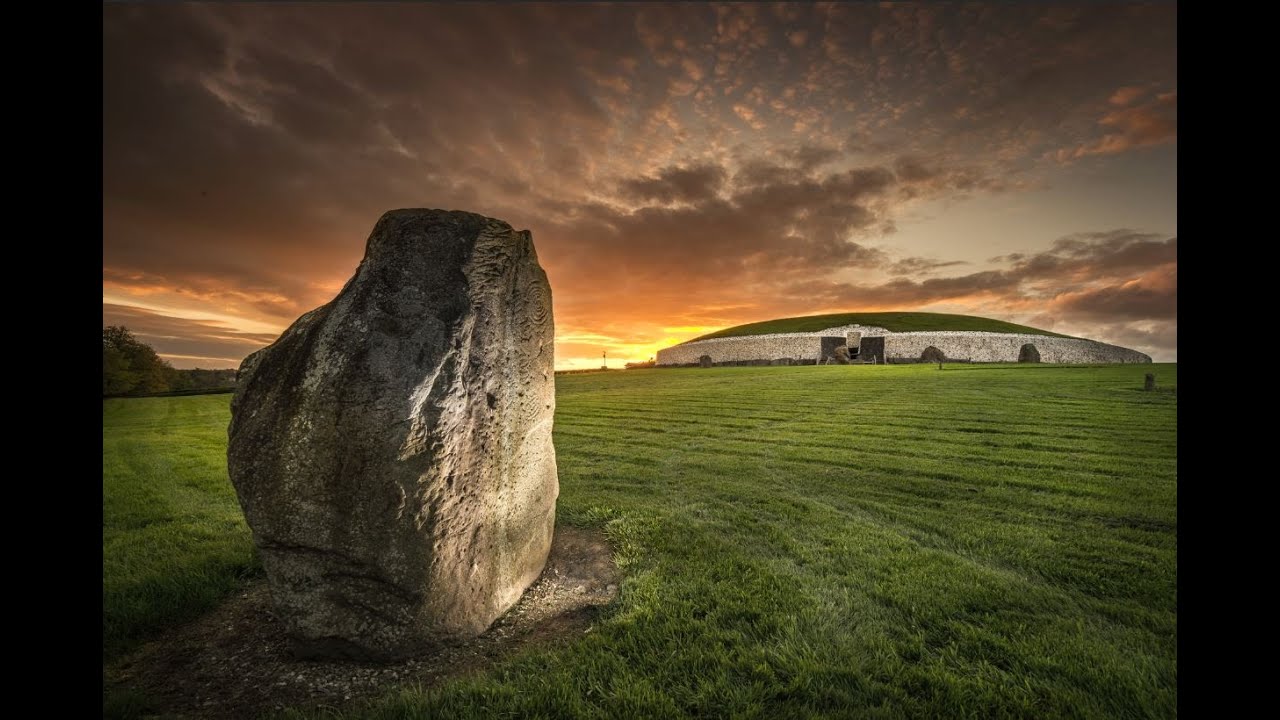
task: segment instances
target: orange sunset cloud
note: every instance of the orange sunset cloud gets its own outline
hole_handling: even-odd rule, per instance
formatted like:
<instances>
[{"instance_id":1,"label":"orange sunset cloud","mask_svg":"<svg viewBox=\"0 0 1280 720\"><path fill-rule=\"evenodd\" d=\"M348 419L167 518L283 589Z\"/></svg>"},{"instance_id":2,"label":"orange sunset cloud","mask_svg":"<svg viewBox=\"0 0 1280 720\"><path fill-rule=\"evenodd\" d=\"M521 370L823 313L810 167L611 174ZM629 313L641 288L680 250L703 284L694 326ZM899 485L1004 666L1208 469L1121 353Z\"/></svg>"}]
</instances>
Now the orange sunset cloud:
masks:
<instances>
[{"instance_id":1,"label":"orange sunset cloud","mask_svg":"<svg viewBox=\"0 0 1280 720\"><path fill-rule=\"evenodd\" d=\"M659 349L728 325L785 316L859 310L934 310L986 315L1132 346L1160 360L1176 360L1177 220L1176 6L623 4L225 5L105 5L103 322L126 325L177 367L233 367L308 310L331 299L356 267L372 224L387 208L430 207L476 211L530 230L553 287L559 368L569 369L646 360Z\"/></svg>"}]
</instances>

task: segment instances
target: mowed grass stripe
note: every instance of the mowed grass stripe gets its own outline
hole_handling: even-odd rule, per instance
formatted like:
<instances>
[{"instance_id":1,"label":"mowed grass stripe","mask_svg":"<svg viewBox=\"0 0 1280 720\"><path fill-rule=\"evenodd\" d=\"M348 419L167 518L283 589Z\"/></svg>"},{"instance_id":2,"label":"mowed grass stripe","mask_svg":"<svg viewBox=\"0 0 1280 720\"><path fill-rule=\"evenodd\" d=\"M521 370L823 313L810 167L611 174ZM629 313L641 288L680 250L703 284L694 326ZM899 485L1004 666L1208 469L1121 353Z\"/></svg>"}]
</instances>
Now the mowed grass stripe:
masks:
<instances>
[{"instance_id":1,"label":"mowed grass stripe","mask_svg":"<svg viewBox=\"0 0 1280 720\"><path fill-rule=\"evenodd\" d=\"M716 437L717 442L735 444L743 451L758 449L761 454L779 456L777 448L783 448L799 460L812 462L827 461L854 468L872 456L885 463L908 454L913 463L917 460L952 461L962 456L966 463L986 463L1003 467L1022 466L1029 468L1101 473L1099 474L1129 476L1129 471L1148 465L1155 460L1114 451L1103 450L1084 442L1031 448L999 446L983 441L960 443L948 443L945 438L924 438L911 443L893 443L890 438L879 438L882 442L867 442L852 446L836 442L815 441L805 434L791 434L781 430L764 438L738 435ZM1063 451L1072 452L1069 457L1063 458ZM653 446L662 446L653 440Z\"/></svg>"},{"instance_id":2,"label":"mowed grass stripe","mask_svg":"<svg viewBox=\"0 0 1280 720\"><path fill-rule=\"evenodd\" d=\"M932 498L919 498L910 511L903 511L899 496L877 491L873 488L861 487L850 493L854 496L840 501L829 495L826 499L831 508L847 515L890 526L916 541L936 549L967 554L980 550L982 562L1022 571L1027 568L1027 554L1019 541L1025 538L993 537L989 534L965 536L954 531L954 514L957 509L954 504L938 502ZM1022 527L1015 520L1024 522L1030 520L1054 523L1059 519L1049 516L1041 518L1028 513L1011 513L998 508L989 508L980 500L969 500L963 503L965 513L996 514L1012 528ZM767 518L768 513L754 506L762 506L763 494L755 498L737 497L738 502L752 501L754 515ZM797 492L807 492L811 497L817 494L812 489L796 487ZM1029 537L1049 543L1053 542L1047 537L1037 534ZM1130 544L1128 549L1145 552L1147 547ZM933 501L936 507L922 501Z\"/></svg>"},{"instance_id":3,"label":"mowed grass stripe","mask_svg":"<svg viewBox=\"0 0 1280 720\"><path fill-rule=\"evenodd\" d=\"M1143 372L1156 371L1162 386L1176 386L1176 367L880 366L661 370L558 377L556 437L561 479L560 517L575 523L604 524L625 575L619 599L586 635L563 646L537 649L505 661L492 671L426 691L409 689L335 715L343 717L1176 717L1177 567L1176 394L1140 392ZM107 459L104 454L104 527L107 523Z\"/></svg>"},{"instance_id":4,"label":"mowed grass stripe","mask_svg":"<svg viewBox=\"0 0 1280 720\"><path fill-rule=\"evenodd\" d=\"M765 467L799 473L831 468L843 469L887 477L886 472L901 471L903 478L920 477L945 483L1029 486L1042 492L1049 491L1041 479L1002 472L988 477L968 464L924 455L907 460L889 451L857 450L807 446L762 447L750 441L718 439L713 442L700 443L697 447L683 446L678 457L682 463L705 470L726 467L723 453L732 451L735 455L734 463L757 462ZM1036 467L1036 473L1052 473L1061 481L1068 481L1053 491L1061 494L1082 497L1105 497L1115 494L1116 486L1099 484L1108 480L1126 477L1122 467L1097 465L1088 467L1050 466ZM648 459L662 461L663 445L645 445L653 451ZM620 457L639 463L646 457L627 454ZM604 457L604 450L585 450L593 457ZM990 468L993 472L1004 466L994 462ZM1133 465L1136 470L1145 470L1149 466Z\"/></svg>"}]
</instances>

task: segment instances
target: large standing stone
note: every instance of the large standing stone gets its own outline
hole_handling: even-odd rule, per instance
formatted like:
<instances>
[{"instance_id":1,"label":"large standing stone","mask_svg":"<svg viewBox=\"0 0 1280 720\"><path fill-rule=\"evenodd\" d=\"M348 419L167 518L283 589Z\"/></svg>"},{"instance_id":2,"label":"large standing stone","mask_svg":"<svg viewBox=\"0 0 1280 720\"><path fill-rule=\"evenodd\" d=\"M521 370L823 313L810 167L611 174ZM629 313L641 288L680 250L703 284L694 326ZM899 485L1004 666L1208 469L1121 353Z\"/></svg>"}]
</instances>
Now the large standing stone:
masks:
<instances>
[{"instance_id":1,"label":"large standing stone","mask_svg":"<svg viewBox=\"0 0 1280 720\"><path fill-rule=\"evenodd\" d=\"M542 571L550 548L558 486L552 431L554 404L552 295L528 231L517 232L504 222L465 212L407 209L387 212L376 224L357 272L333 301L302 316L272 345L248 357L241 366L229 430L228 467L264 565L278 613L300 656L384 659L408 656L437 643L477 635L514 603Z\"/></svg>"}]
</instances>

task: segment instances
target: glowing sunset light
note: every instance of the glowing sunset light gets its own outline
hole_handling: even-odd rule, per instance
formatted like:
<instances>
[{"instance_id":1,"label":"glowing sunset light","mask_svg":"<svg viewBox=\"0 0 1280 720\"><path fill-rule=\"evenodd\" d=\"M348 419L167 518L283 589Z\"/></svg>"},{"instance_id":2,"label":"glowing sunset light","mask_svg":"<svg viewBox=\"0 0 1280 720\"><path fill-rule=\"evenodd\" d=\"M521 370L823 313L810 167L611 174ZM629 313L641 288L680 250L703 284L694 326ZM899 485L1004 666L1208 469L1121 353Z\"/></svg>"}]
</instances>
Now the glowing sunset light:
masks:
<instances>
[{"instance_id":1,"label":"glowing sunset light","mask_svg":"<svg viewBox=\"0 0 1280 720\"><path fill-rule=\"evenodd\" d=\"M126 325L177 367L233 367L305 312L331 299L358 265L372 224L388 208L427 207L470 210L529 229L554 290L558 368L581 369L649 360L657 350L731 325L791 316L858 311L926 310L987 316L1132 347L1162 362L1177 358L1177 7L1169 4L520 4L108 4L103 7L103 322Z\"/></svg>"}]
</instances>

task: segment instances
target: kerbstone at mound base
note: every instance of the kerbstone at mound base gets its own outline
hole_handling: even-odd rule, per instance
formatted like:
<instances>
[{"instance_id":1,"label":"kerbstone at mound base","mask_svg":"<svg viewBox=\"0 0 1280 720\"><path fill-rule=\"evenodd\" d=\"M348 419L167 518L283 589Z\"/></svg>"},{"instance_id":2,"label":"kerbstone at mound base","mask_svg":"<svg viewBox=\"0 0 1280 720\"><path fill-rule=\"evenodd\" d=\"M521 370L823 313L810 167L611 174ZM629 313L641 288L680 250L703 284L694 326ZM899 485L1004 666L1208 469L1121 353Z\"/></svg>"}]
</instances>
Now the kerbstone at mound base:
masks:
<instances>
[{"instance_id":1,"label":"kerbstone at mound base","mask_svg":"<svg viewBox=\"0 0 1280 720\"><path fill-rule=\"evenodd\" d=\"M553 326L550 289L527 232L476 214L435 210L397 210L386 213L375 226L358 271L333 301L304 315L273 344L244 360L233 400L228 453L228 468L265 567L277 610L301 656L389 659L410 655L438 643L479 634L515 602L543 569L551 542L558 485L551 431L554 411Z\"/></svg>"}]
</instances>

